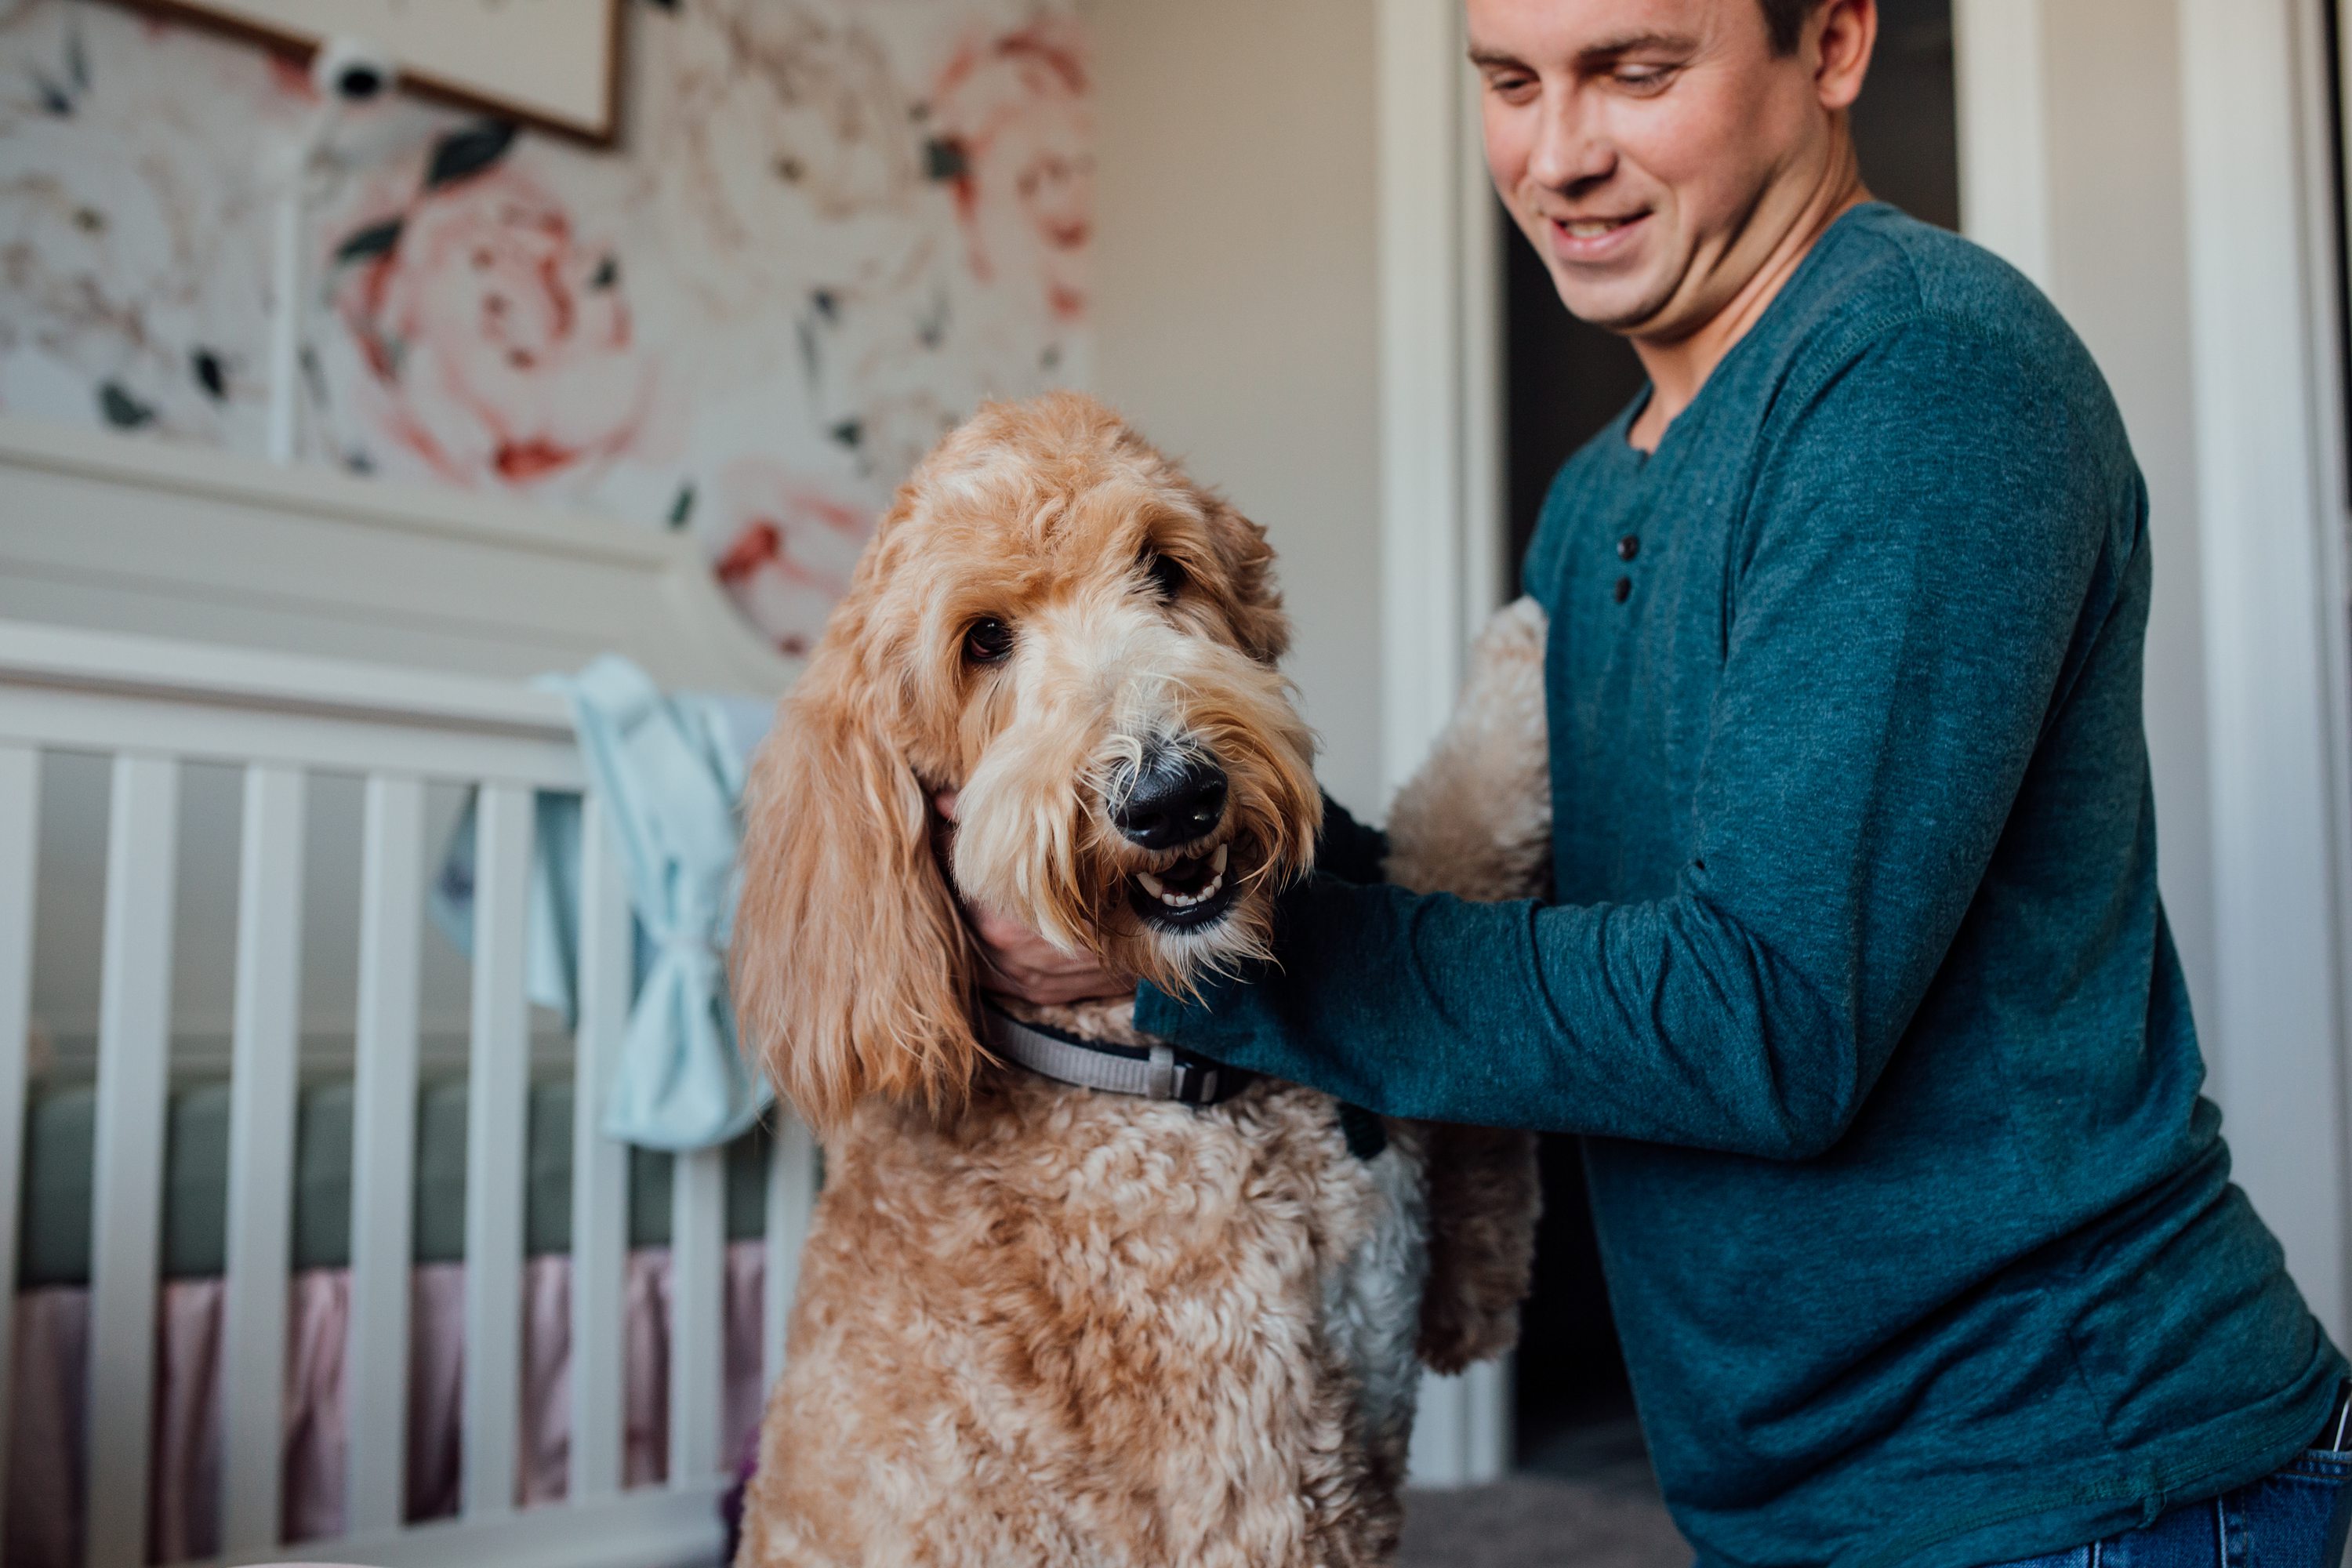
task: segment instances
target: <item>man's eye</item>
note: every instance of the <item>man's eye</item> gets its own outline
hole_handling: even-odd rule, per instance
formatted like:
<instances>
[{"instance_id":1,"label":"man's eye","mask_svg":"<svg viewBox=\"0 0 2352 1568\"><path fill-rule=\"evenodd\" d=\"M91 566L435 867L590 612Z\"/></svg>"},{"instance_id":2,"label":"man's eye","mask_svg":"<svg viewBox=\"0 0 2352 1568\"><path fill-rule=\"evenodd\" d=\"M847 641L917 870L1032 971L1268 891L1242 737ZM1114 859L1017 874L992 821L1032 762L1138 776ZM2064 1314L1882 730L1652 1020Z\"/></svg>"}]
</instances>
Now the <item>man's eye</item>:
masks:
<instances>
[{"instance_id":1,"label":"man's eye","mask_svg":"<svg viewBox=\"0 0 2352 1568\"><path fill-rule=\"evenodd\" d=\"M1183 566L1168 556L1153 552L1144 555L1144 567L1149 579L1161 597L1173 600L1188 584L1189 579Z\"/></svg>"},{"instance_id":2,"label":"man's eye","mask_svg":"<svg viewBox=\"0 0 2352 1568\"><path fill-rule=\"evenodd\" d=\"M1513 74L1491 76L1487 78L1487 88L1498 97L1512 102L1521 101L1533 92L1537 84L1532 77Z\"/></svg>"},{"instance_id":3,"label":"man's eye","mask_svg":"<svg viewBox=\"0 0 2352 1568\"><path fill-rule=\"evenodd\" d=\"M1654 91L1661 89L1671 79L1671 68L1652 66L1621 67L1614 74L1619 84L1635 91Z\"/></svg>"},{"instance_id":4,"label":"man's eye","mask_svg":"<svg viewBox=\"0 0 2352 1568\"><path fill-rule=\"evenodd\" d=\"M978 664L996 664L1005 658L1012 650L1013 638L1012 628L1003 621L992 617L985 617L972 623L965 634L963 651L966 661Z\"/></svg>"}]
</instances>

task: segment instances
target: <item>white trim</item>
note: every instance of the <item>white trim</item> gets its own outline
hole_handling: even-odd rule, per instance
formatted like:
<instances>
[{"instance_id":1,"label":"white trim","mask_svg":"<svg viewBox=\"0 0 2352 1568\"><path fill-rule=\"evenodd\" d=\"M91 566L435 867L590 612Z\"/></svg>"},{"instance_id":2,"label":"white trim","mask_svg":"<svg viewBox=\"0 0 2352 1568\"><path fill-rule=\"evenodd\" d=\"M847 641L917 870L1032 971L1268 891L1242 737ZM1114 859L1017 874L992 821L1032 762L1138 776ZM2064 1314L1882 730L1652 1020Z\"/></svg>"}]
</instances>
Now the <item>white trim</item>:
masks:
<instances>
[{"instance_id":1,"label":"white trim","mask_svg":"<svg viewBox=\"0 0 2352 1568\"><path fill-rule=\"evenodd\" d=\"M1500 260L1457 0L1380 0L1376 42L1379 105L1379 264L1382 553L1381 785L1385 796L1412 774L1451 714L1465 670L1468 641L1506 594ZM1409 1468L1416 1485L1458 1486L1500 1479L1511 1455L1507 1365L1486 1364L1459 1379L1423 1378Z\"/></svg>"},{"instance_id":2,"label":"white trim","mask_svg":"<svg viewBox=\"0 0 2352 1568\"><path fill-rule=\"evenodd\" d=\"M1455 0L1381 0L1378 37L1380 242L1379 261L1382 565L1381 773L1383 793L1397 789L1419 765L1454 708L1471 638L1507 595L1502 399L1502 292L1497 232Z\"/></svg>"},{"instance_id":3,"label":"white trim","mask_svg":"<svg viewBox=\"0 0 2352 1568\"><path fill-rule=\"evenodd\" d=\"M162 699L185 703L482 731L567 744L573 738L567 704L556 693L509 681L343 660L262 652L183 640L0 620L0 680L14 685Z\"/></svg>"},{"instance_id":4,"label":"white trim","mask_svg":"<svg viewBox=\"0 0 2352 1568\"><path fill-rule=\"evenodd\" d=\"M502 681L0 620L0 741L55 750L136 751L236 764L263 763L335 771L402 773L467 783L498 778L545 789L578 790L584 778L564 702L552 693Z\"/></svg>"},{"instance_id":5,"label":"white trim","mask_svg":"<svg viewBox=\"0 0 2352 1568\"><path fill-rule=\"evenodd\" d=\"M1377 21L1381 465L1382 568L1381 775L1384 797L1409 779L1444 724L1462 679L1463 455L1459 426L1463 373L1461 259L1458 240L1459 22L1454 0L1380 0Z\"/></svg>"},{"instance_id":6,"label":"white trim","mask_svg":"<svg viewBox=\"0 0 2352 1568\"><path fill-rule=\"evenodd\" d=\"M2188 212L2229 216L2189 225L2189 247L2215 864L2218 995L2200 1002L2216 1093L2233 1128L2234 1173L2285 1248L2290 1268L2321 1321L2341 1341L2347 1327L2346 1202L2341 1179L2344 1138L2343 1013L2335 971L2345 953L2335 872L2344 806L2338 763L2345 704L2340 586L2327 576L2336 514L2326 505L2318 378L2324 369L2306 217L2313 109L2297 61L2312 16L2303 0L2179 0Z\"/></svg>"},{"instance_id":7,"label":"white trim","mask_svg":"<svg viewBox=\"0 0 2352 1568\"><path fill-rule=\"evenodd\" d=\"M1462 447L1461 538L1463 617L1458 629L1465 649L1497 607L1516 596L1515 563L1505 559L1508 540L1505 334L1507 326L1502 220L1485 158L1479 93L1472 78L1459 73L1456 223L1460 280L1461 383L1456 426Z\"/></svg>"},{"instance_id":8,"label":"white trim","mask_svg":"<svg viewBox=\"0 0 2352 1568\"><path fill-rule=\"evenodd\" d=\"M2053 226L2043 0L1952 0L1962 226L1967 236L2000 256L2047 292L2053 277Z\"/></svg>"},{"instance_id":9,"label":"white trim","mask_svg":"<svg viewBox=\"0 0 2352 1568\"><path fill-rule=\"evenodd\" d=\"M441 1568L458 1563L496 1563L500 1568L699 1568L716 1561L724 1545L717 1505L724 1481L715 1479L667 1488L640 1488L609 1500L518 1510L487 1521L464 1518L407 1527L369 1537L317 1542L304 1549L332 1553L332 1563L397 1568ZM284 1561L283 1548L255 1556L225 1558L198 1568Z\"/></svg>"},{"instance_id":10,"label":"white trim","mask_svg":"<svg viewBox=\"0 0 2352 1568\"><path fill-rule=\"evenodd\" d=\"M2332 814L2336 828L2331 863L2336 921L2333 965L2338 1023L2339 1098L2336 1173L2339 1192L2352 1193L2352 390L2346 385L2352 365L2341 357L2344 326L2338 285L2340 258L2352 255L2352 213L2336 188L2338 168L2352 169L2352 162L2338 163L2328 157L2328 137L2340 130L2346 141L2333 151L2341 158L2352 158L2352 116L2332 125L2327 69L2319 47L2301 50L2306 146L2314 150L2304 160L2306 211L2337 216L2338 225L2314 222L2310 226L2307 279L2321 357L2315 376L2317 478L2325 506L2316 535L2322 569L2319 610L2324 653L2323 681L2327 700ZM2352 1211L2340 1217L2346 1313L2352 1317ZM2352 39L2339 21L2336 83L2352 83ZM2336 0L2304 0L2306 37L2324 43L2326 25L2312 8ZM2352 1324L2336 1324L2339 1344Z\"/></svg>"}]
</instances>

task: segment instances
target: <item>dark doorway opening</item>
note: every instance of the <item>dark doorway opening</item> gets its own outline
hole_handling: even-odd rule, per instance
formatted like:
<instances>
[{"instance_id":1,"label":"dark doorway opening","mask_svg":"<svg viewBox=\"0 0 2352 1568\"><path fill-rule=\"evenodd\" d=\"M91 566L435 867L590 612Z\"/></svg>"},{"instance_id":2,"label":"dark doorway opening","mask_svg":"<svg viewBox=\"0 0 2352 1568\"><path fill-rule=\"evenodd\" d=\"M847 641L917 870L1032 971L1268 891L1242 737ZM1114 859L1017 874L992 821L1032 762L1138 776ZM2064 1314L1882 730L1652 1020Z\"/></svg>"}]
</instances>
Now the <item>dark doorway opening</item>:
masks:
<instances>
[{"instance_id":1,"label":"dark doorway opening","mask_svg":"<svg viewBox=\"0 0 2352 1568\"><path fill-rule=\"evenodd\" d=\"M1632 1398L1602 1283L1584 1181L1580 1140L1549 1135L1542 1150L1546 1210L1515 1377L1517 1452L1522 1468L1613 1486L1648 1480ZM1494 220L1503 226L1507 483L1514 582L1546 492L1561 462L1615 417L1644 384L1638 361L1625 342L1574 319L1562 308L1545 268L1497 204ZM1865 177L1874 194L1931 223L1958 226L1958 171L1950 0L1879 0L1881 37L1868 85L1853 115Z\"/></svg>"}]
</instances>

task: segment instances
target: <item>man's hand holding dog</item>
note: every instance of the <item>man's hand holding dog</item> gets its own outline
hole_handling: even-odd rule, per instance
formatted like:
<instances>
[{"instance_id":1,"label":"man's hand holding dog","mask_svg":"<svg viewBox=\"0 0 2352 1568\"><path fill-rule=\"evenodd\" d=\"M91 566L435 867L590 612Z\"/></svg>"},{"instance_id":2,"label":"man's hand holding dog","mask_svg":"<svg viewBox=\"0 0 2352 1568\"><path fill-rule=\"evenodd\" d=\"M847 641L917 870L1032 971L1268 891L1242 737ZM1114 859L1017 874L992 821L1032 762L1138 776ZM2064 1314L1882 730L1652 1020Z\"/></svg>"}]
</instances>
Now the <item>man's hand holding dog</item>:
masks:
<instances>
[{"instance_id":1,"label":"man's hand holding dog","mask_svg":"<svg viewBox=\"0 0 2352 1568\"><path fill-rule=\"evenodd\" d=\"M1091 954L1062 951L1025 926L983 906L965 902L962 906L967 924L975 937L982 961L982 984L985 990L1038 1006L1057 1006L1133 995L1139 977L1106 967ZM934 795L934 807L948 824L956 822L958 792L948 789Z\"/></svg>"}]
</instances>

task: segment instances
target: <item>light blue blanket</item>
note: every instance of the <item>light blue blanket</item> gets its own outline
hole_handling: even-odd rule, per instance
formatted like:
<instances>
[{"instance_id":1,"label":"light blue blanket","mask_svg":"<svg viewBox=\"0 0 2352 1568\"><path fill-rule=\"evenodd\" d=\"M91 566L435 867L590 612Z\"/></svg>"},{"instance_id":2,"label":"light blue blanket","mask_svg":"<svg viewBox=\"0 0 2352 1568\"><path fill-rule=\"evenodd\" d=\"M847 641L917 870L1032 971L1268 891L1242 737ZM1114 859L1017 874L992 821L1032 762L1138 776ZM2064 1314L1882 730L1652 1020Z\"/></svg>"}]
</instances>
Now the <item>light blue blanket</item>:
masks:
<instances>
[{"instance_id":1,"label":"light blue blanket","mask_svg":"<svg viewBox=\"0 0 2352 1568\"><path fill-rule=\"evenodd\" d=\"M751 1127L772 1100L769 1086L741 1060L725 987L725 958L740 883L738 806L749 755L770 723L770 706L756 700L663 693L637 665L606 655L572 676L541 678L570 703L591 788L606 805L635 913L635 998L604 1124L606 1133L635 1144L674 1151L723 1144ZM582 805L578 795L541 795L531 877L528 987L530 999L576 1022ZM453 835L431 900L436 921L462 951L471 952L475 836L470 805Z\"/></svg>"}]
</instances>

